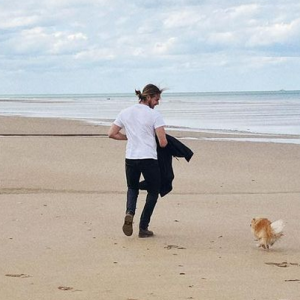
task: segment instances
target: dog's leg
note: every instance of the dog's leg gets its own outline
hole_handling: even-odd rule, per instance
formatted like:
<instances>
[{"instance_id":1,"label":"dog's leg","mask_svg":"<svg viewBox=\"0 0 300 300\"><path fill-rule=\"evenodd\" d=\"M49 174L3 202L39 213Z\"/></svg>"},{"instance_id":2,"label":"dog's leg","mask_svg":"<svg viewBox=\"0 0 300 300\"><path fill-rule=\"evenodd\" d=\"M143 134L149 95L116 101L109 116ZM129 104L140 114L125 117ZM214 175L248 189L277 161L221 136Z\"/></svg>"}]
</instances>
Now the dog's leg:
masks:
<instances>
[{"instance_id":1,"label":"dog's leg","mask_svg":"<svg viewBox=\"0 0 300 300\"><path fill-rule=\"evenodd\" d=\"M260 242L263 249L268 250L269 248L269 246L268 246L266 238L261 238Z\"/></svg>"}]
</instances>

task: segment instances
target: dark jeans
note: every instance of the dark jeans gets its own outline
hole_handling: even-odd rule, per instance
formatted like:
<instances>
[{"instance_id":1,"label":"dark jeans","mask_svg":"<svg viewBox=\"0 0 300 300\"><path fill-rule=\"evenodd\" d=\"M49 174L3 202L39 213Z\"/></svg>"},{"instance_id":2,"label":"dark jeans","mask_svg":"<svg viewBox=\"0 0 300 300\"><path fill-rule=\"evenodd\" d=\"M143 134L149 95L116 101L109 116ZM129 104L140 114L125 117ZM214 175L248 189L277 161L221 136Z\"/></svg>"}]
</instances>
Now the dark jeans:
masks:
<instances>
[{"instance_id":1,"label":"dark jeans","mask_svg":"<svg viewBox=\"0 0 300 300\"><path fill-rule=\"evenodd\" d=\"M140 223L139 227L142 229L147 229L154 209L158 198L161 180L160 175L160 171L158 161L153 159L125 159L126 169L126 175L128 191L127 192L127 202L126 213L135 214L137 200L139 192L139 183L141 175L142 174L147 184L147 193L146 202L140 218Z\"/></svg>"}]
</instances>

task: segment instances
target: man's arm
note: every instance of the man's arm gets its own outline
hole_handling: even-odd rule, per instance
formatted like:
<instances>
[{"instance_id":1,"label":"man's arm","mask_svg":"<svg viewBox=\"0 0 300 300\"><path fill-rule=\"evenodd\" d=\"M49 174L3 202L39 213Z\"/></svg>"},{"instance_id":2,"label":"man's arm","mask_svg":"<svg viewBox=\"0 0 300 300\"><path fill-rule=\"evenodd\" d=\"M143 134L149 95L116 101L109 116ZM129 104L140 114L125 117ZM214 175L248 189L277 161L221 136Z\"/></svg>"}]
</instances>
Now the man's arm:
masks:
<instances>
[{"instance_id":1,"label":"man's arm","mask_svg":"<svg viewBox=\"0 0 300 300\"><path fill-rule=\"evenodd\" d=\"M168 142L167 140L165 131L164 126L162 126L155 129L155 130L159 143L160 147L164 148L165 147L167 146Z\"/></svg>"},{"instance_id":2,"label":"man's arm","mask_svg":"<svg viewBox=\"0 0 300 300\"><path fill-rule=\"evenodd\" d=\"M120 131L122 128L114 124L112 124L108 132L108 137L116 140L127 140L127 139L126 135L122 134Z\"/></svg>"}]
</instances>

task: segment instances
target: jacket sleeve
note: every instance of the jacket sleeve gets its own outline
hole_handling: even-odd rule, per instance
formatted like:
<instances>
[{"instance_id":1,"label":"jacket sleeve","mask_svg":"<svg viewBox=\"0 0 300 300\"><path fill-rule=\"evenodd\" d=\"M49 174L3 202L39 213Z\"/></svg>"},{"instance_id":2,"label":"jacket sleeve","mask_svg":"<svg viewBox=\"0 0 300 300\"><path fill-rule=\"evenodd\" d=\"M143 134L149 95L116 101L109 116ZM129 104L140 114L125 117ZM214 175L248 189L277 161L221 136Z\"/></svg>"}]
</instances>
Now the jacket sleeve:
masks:
<instances>
[{"instance_id":1,"label":"jacket sleeve","mask_svg":"<svg viewBox=\"0 0 300 300\"><path fill-rule=\"evenodd\" d=\"M174 158L175 157L183 157L185 158L188 163L194 154L190 148L189 148L177 139L169 135L167 135L168 144L167 146L168 150Z\"/></svg>"}]
</instances>

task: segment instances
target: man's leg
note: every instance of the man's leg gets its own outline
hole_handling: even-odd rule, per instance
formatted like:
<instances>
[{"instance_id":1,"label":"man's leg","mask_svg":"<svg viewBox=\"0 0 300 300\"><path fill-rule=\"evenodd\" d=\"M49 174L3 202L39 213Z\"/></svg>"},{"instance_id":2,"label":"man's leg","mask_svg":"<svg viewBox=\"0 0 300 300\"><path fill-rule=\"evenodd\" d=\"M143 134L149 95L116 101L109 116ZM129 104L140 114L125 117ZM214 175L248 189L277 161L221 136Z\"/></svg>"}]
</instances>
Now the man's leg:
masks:
<instances>
[{"instance_id":1,"label":"man's leg","mask_svg":"<svg viewBox=\"0 0 300 300\"><path fill-rule=\"evenodd\" d=\"M147 192L146 202L143 211L141 215L140 224L140 233L144 232L146 236L141 236L142 234L139 235L142 237L150 236L154 234L148 230L148 227L159 195L160 183L161 183L160 176L160 171L159 166L157 160L144 160L142 166L142 173L144 177L148 187Z\"/></svg>"},{"instance_id":2,"label":"man's leg","mask_svg":"<svg viewBox=\"0 0 300 300\"><path fill-rule=\"evenodd\" d=\"M141 172L138 167L138 163L137 160L132 160L126 159L126 173L127 185L128 189L127 191L126 214L123 227L124 228L122 228L125 235L130 236L132 235L133 231L133 217L135 214L137 200L139 192L138 185L141 173Z\"/></svg>"},{"instance_id":3,"label":"man's leg","mask_svg":"<svg viewBox=\"0 0 300 300\"><path fill-rule=\"evenodd\" d=\"M153 235L153 232L148 230L149 224L158 198L158 194L148 194L147 196L145 205L142 213L141 216L139 228L140 228L139 236L142 237L148 237Z\"/></svg>"},{"instance_id":4,"label":"man's leg","mask_svg":"<svg viewBox=\"0 0 300 300\"><path fill-rule=\"evenodd\" d=\"M126 169L127 191L127 198L126 209L126 213L129 213L133 215L135 214L137 200L139 192L139 182L141 174L141 172L139 168L139 164L137 160L126 159Z\"/></svg>"}]
</instances>

